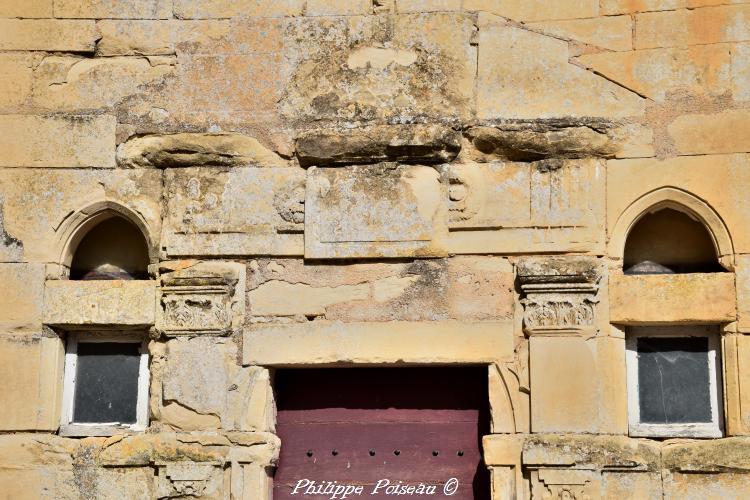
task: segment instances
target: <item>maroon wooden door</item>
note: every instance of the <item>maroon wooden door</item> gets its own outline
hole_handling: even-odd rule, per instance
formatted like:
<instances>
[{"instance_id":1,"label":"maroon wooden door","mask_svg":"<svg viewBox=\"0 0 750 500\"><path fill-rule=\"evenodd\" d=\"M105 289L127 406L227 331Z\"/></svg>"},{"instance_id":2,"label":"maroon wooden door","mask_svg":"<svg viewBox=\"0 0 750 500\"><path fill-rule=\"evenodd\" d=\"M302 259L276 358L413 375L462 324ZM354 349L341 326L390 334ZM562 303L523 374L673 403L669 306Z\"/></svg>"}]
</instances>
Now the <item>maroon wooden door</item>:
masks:
<instances>
[{"instance_id":1,"label":"maroon wooden door","mask_svg":"<svg viewBox=\"0 0 750 500\"><path fill-rule=\"evenodd\" d=\"M350 368L295 370L278 370L275 379L278 412L277 430L282 442L279 466L274 478L274 500L372 499L411 498L484 500L489 498L489 478L481 457L481 436L488 432L487 373L484 367L461 368Z\"/></svg>"}]
</instances>

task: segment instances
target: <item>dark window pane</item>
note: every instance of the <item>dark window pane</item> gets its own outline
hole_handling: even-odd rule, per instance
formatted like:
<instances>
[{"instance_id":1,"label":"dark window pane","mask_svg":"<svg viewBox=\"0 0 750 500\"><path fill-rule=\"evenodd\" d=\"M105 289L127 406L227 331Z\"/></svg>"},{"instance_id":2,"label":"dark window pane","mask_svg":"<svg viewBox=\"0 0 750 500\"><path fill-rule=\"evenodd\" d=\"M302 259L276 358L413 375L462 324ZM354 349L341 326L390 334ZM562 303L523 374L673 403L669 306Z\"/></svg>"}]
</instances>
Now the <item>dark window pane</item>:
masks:
<instances>
[{"instance_id":1,"label":"dark window pane","mask_svg":"<svg viewBox=\"0 0 750 500\"><path fill-rule=\"evenodd\" d=\"M660 424L711 422L709 366L708 361L708 337L686 337L652 338L642 337L637 339L638 359L638 380L641 422Z\"/></svg>"},{"instance_id":2,"label":"dark window pane","mask_svg":"<svg viewBox=\"0 0 750 500\"><path fill-rule=\"evenodd\" d=\"M104 423L108 422L135 423L137 402L138 378L140 359L140 344L130 343L107 343L92 342L78 344L77 372L75 388L73 421L77 423Z\"/></svg>"}]
</instances>

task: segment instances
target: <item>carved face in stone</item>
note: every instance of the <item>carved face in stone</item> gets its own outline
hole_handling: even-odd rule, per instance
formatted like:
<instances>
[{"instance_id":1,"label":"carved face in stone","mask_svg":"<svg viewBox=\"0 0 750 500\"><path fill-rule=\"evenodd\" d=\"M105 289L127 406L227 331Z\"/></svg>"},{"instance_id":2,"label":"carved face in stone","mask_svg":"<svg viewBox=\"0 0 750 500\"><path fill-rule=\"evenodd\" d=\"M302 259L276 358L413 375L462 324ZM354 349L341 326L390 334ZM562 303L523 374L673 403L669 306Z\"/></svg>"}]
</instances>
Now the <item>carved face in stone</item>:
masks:
<instances>
[{"instance_id":1,"label":"carved face in stone","mask_svg":"<svg viewBox=\"0 0 750 500\"><path fill-rule=\"evenodd\" d=\"M281 217L284 221L296 224L300 224L304 222L305 188L303 185L299 185L291 190L278 193L274 196L274 206Z\"/></svg>"}]
</instances>

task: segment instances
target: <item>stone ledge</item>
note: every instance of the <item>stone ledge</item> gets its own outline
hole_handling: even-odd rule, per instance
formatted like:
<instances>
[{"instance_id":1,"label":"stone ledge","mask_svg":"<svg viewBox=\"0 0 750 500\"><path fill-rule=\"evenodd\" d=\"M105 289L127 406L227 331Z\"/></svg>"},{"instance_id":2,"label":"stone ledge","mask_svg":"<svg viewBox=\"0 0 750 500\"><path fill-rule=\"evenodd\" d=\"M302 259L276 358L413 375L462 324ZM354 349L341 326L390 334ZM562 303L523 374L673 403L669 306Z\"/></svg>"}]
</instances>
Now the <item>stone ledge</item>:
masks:
<instances>
[{"instance_id":1,"label":"stone ledge","mask_svg":"<svg viewBox=\"0 0 750 500\"><path fill-rule=\"evenodd\" d=\"M470 323L453 321L417 322L349 323L316 321L308 323L273 325L260 325L244 332L243 341L243 364L273 366L355 364L406 363L487 363L512 360L514 353L514 337L512 320L501 322Z\"/></svg>"},{"instance_id":2,"label":"stone ledge","mask_svg":"<svg viewBox=\"0 0 750 500\"><path fill-rule=\"evenodd\" d=\"M735 277L732 273L688 274L660 275L630 275L614 274L610 276L609 290L610 298L610 319L611 323L630 324L683 323L726 323L736 320Z\"/></svg>"},{"instance_id":3,"label":"stone ledge","mask_svg":"<svg viewBox=\"0 0 750 500\"><path fill-rule=\"evenodd\" d=\"M53 326L100 326L107 325L130 326L152 326L155 322L156 294L156 282L151 280L117 281L83 281L51 280L46 282L44 298L44 323Z\"/></svg>"}]
</instances>

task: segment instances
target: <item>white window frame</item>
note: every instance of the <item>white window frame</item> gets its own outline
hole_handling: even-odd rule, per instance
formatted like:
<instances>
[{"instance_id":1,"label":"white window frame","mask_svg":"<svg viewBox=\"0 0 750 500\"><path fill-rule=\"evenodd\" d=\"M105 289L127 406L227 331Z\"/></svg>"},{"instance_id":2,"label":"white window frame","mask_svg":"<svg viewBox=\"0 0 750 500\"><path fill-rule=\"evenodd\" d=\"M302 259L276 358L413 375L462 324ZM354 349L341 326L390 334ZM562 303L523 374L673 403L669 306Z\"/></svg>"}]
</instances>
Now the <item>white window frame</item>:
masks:
<instances>
[{"instance_id":1,"label":"white window frame","mask_svg":"<svg viewBox=\"0 0 750 500\"><path fill-rule=\"evenodd\" d=\"M720 354L720 331L717 325L649 326L628 327L626 331L626 353L629 431L630 437L662 437L718 438L723 436L723 402L721 397L722 377ZM638 363L637 340L643 337L708 337L709 391L711 410L711 423L650 424L640 422L640 406L638 386Z\"/></svg>"},{"instance_id":2,"label":"white window frame","mask_svg":"<svg viewBox=\"0 0 750 500\"><path fill-rule=\"evenodd\" d=\"M125 432L137 432L145 430L148 425L148 396L150 376L149 371L149 354L144 336L131 332L72 332L67 335L64 375L63 395L61 416L60 435L73 436L108 436ZM131 424L115 422L87 423L79 423L73 422L78 350L78 343L97 343L97 342L138 344L140 355L137 392L136 422Z\"/></svg>"}]
</instances>

